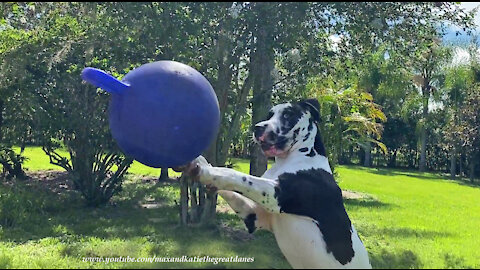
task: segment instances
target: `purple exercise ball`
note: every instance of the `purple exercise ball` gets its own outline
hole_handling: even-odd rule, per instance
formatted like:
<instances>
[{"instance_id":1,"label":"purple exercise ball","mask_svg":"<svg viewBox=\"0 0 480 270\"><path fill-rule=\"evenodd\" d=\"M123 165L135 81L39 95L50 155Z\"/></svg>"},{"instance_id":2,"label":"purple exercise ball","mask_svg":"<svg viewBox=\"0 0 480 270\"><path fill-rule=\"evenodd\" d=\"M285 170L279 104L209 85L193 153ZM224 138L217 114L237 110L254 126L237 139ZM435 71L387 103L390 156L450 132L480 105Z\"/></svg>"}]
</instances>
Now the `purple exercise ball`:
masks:
<instances>
[{"instance_id":1,"label":"purple exercise ball","mask_svg":"<svg viewBox=\"0 0 480 270\"><path fill-rule=\"evenodd\" d=\"M146 165L157 168L164 167L176 167L186 164L200 155L214 140L220 126L220 114L218 101L212 86L204 76L190 66L174 61L159 61L143 65L129 72L121 82L100 70L87 67L82 73L82 79L104 89L112 94L109 106L109 120L112 136L125 154Z\"/></svg>"}]
</instances>

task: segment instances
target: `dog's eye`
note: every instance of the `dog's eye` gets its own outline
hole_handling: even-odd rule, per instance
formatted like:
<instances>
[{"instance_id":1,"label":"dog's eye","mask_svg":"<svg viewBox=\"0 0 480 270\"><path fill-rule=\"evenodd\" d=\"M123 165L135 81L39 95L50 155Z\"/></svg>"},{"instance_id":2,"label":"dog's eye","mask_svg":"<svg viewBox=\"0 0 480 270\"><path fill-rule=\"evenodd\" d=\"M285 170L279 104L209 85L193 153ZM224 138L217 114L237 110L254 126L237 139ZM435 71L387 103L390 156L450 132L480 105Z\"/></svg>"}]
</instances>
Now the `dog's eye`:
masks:
<instances>
[{"instance_id":1,"label":"dog's eye","mask_svg":"<svg viewBox=\"0 0 480 270\"><path fill-rule=\"evenodd\" d=\"M286 113L283 113L283 118L286 119L290 117L290 114L288 112L284 112Z\"/></svg>"}]
</instances>

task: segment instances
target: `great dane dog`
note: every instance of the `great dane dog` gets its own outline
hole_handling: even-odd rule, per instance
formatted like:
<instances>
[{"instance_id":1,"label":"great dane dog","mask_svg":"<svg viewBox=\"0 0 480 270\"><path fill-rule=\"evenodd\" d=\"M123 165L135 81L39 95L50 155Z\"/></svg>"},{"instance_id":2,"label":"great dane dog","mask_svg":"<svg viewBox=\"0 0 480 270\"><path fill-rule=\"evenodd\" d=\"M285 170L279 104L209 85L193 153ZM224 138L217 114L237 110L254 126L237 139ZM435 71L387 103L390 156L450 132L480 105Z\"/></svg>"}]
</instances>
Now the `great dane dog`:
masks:
<instances>
[{"instance_id":1,"label":"great dane dog","mask_svg":"<svg viewBox=\"0 0 480 270\"><path fill-rule=\"evenodd\" d=\"M253 136L255 142L259 144L267 157L275 157L275 164L260 177L251 176L228 168L212 167L202 156L180 169L202 183L217 190L239 216L243 218L250 234L259 228L273 232L279 247L293 268L371 268L367 252L348 216L344 207L341 190L334 179L317 125L320 120L319 105L317 99L308 99L303 101L281 104L274 106L265 120L256 124Z\"/></svg>"}]
</instances>

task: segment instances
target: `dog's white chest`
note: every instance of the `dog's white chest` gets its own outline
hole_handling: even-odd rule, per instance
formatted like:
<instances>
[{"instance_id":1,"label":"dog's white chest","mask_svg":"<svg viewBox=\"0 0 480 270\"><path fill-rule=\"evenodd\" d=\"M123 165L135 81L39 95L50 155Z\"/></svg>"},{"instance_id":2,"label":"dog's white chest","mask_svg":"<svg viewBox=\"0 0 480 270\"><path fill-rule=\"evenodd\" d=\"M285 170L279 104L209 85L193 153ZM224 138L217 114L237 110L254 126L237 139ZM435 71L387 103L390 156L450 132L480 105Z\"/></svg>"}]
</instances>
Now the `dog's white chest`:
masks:
<instances>
[{"instance_id":1,"label":"dog's white chest","mask_svg":"<svg viewBox=\"0 0 480 270\"><path fill-rule=\"evenodd\" d=\"M273 232L279 246L286 258L293 268L302 268L331 269L343 268L348 269L371 269L367 252L363 244L359 238L353 224L352 227L352 242L355 255L350 262L345 265L340 264L330 252L327 252L327 248L325 242L321 233L312 219L306 217L295 215L282 213L278 214L273 217Z\"/></svg>"}]
</instances>

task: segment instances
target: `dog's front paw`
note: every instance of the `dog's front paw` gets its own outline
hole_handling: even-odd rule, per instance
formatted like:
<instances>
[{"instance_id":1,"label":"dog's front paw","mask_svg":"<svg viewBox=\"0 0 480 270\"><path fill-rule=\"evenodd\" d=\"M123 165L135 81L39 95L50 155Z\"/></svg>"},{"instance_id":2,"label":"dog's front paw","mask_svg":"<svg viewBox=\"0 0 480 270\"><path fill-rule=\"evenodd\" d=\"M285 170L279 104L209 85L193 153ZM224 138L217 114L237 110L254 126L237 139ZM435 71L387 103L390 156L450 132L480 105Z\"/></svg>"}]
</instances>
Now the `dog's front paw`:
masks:
<instances>
[{"instance_id":1,"label":"dog's front paw","mask_svg":"<svg viewBox=\"0 0 480 270\"><path fill-rule=\"evenodd\" d=\"M207 176L210 174L208 174L208 170L211 166L212 167L208 162L203 156L199 156L194 160L187 164L176 169L183 172L185 174L190 177L194 180L199 181L203 184L209 185L211 182Z\"/></svg>"},{"instance_id":2,"label":"dog's front paw","mask_svg":"<svg viewBox=\"0 0 480 270\"><path fill-rule=\"evenodd\" d=\"M199 166L206 167L211 167L213 166L209 163L208 162L204 157L200 155L200 156L196 158L196 159L191 162L194 163L195 163L199 165Z\"/></svg>"}]
</instances>

